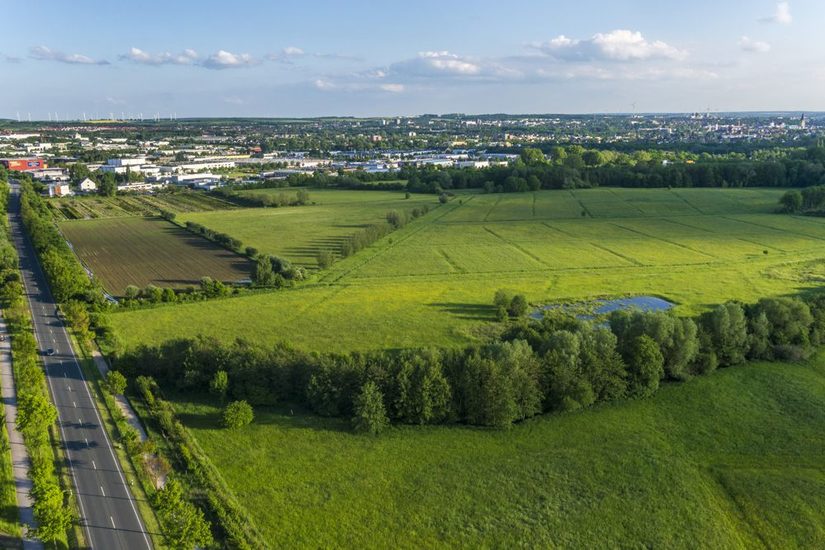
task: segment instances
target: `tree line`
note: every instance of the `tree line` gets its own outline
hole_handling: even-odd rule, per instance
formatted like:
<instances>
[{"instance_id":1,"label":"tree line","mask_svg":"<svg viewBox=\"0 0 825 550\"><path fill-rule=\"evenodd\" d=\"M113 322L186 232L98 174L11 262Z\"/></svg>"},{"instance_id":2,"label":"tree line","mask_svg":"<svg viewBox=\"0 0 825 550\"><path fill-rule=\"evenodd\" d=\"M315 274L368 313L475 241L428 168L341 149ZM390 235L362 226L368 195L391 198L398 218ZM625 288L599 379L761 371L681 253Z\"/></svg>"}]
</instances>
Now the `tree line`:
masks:
<instances>
[{"instance_id":1,"label":"tree line","mask_svg":"<svg viewBox=\"0 0 825 550\"><path fill-rule=\"evenodd\" d=\"M270 348L240 341L228 345L204 338L169 341L156 347L142 346L119 357L115 366L129 376L151 376L162 386L195 393L208 392L216 377L225 378L227 396L258 406L289 402L304 405L319 415L362 418L364 410L383 412L372 419L379 425L389 423L428 424L450 422L502 427L543 412L576 409L604 401L653 395L663 381L682 380L750 360L794 360L806 357L814 346L825 341L825 293L806 298L765 298L755 304L725 303L695 319L681 318L666 312L617 311L607 317L606 322L582 320L561 311L548 312L541 321L514 321L500 339L462 349L415 349L344 354L305 353L280 345Z\"/></svg>"},{"instance_id":2,"label":"tree line","mask_svg":"<svg viewBox=\"0 0 825 550\"><path fill-rule=\"evenodd\" d=\"M33 513L38 526L34 535L46 542L66 540L68 530L74 518L68 494L61 485L55 466L55 456L52 446L52 432L57 422L57 412L48 394L45 377L38 354L38 347L33 334L31 317L24 295L24 289L20 277L18 256L9 238L7 217L3 216L0 225L0 298L11 337L11 346L15 384L18 401L17 427L23 437L30 462L29 476L32 482ZM7 211L9 198L9 187L3 180L0 184L0 208Z\"/></svg>"},{"instance_id":3,"label":"tree line","mask_svg":"<svg viewBox=\"0 0 825 550\"><path fill-rule=\"evenodd\" d=\"M549 189L585 188L603 186L646 188L678 187L802 187L825 184L825 145L818 143L810 148L762 152L757 151L749 157L737 154L721 155L694 155L677 152L638 150L631 153L599 149L586 149L578 145L550 147L547 154L536 148L523 148L518 159L506 165L497 165L484 168L446 168L406 166L396 171L378 173L355 171L334 174L292 175L282 180L265 181L243 186L248 189L298 186L377 190L393 189L436 194L455 189L483 189L487 192L525 192Z\"/></svg>"}]
</instances>

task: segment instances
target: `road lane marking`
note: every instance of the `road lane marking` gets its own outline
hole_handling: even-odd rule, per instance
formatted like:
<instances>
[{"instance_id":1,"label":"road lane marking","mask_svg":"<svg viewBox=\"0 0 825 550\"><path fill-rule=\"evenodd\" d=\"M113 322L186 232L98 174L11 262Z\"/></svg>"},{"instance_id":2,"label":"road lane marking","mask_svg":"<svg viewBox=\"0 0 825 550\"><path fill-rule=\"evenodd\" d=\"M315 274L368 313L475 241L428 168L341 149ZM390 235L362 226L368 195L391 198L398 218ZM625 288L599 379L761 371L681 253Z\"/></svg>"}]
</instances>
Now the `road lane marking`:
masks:
<instances>
[{"instance_id":1,"label":"road lane marking","mask_svg":"<svg viewBox=\"0 0 825 550\"><path fill-rule=\"evenodd\" d=\"M106 496L104 491L103 486L100 486L100 490L102 494L102 496ZM111 515L110 518L111 520Z\"/></svg>"},{"instance_id":2,"label":"road lane marking","mask_svg":"<svg viewBox=\"0 0 825 550\"><path fill-rule=\"evenodd\" d=\"M86 438L84 438L85 443L88 448L89 446L88 439Z\"/></svg>"},{"instance_id":3,"label":"road lane marking","mask_svg":"<svg viewBox=\"0 0 825 550\"><path fill-rule=\"evenodd\" d=\"M116 528L115 523L111 515L110 517L110 521L112 525L113 528Z\"/></svg>"},{"instance_id":4,"label":"road lane marking","mask_svg":"<svg viewBox=\"0 0 825 550\"><path fill-rule=\"evenodd\" d=\"M72 402L74 407L76 408L77 406L75 401Z\"/></svg>"},{"instance_id":5,"label":"road lane marking","mask_svg":"<svg viewBox=\"0 0 825 550\"><path fill-rule=\"evenodd\" d=\"M95 462L92 459L92 463L91 461L93 468L93 469L97 469L96 466Z\"/></svg>"}]
</instances>

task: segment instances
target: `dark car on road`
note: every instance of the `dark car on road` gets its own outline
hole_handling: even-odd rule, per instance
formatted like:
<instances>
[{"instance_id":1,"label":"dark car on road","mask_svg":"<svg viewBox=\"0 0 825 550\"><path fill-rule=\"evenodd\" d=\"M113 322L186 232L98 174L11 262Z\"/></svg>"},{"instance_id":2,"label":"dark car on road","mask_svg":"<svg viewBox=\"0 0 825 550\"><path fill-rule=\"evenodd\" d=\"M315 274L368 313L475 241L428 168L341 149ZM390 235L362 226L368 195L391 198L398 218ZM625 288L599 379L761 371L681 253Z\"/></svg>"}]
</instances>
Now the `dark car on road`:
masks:
<instances>
[{"instance_id":1,"label":"dark car on road","mask_svg":"<svg viewBox=\"0 0 825 550\"><path fill-rule=\"evenodd\" d=\"M45 353L45 355L49 356L53 356L55 354L55 350L52 348L48 348Z\"/></svg>"}]
</instances>

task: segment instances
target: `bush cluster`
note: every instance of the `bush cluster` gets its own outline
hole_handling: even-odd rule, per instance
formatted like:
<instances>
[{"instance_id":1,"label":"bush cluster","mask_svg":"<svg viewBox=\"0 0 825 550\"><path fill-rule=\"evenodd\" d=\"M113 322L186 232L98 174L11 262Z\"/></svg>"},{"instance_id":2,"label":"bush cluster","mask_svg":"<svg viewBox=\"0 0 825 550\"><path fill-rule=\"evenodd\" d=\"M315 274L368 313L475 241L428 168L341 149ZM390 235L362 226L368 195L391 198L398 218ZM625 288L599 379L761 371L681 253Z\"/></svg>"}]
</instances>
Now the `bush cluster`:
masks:
<instances>
[{"instance_id":1,"label":"bush cluster","mask_svg":"<svg viewBox=\"0 0 825 550\"><path fill-rule=\"evenodd\" d=\"M188 220L185 224L185 228L189 231L212 241L229 250L240 254L244 253L243 245L241 241L225 233L217 232L202 225Z\"/></svg>"}]
</instances>

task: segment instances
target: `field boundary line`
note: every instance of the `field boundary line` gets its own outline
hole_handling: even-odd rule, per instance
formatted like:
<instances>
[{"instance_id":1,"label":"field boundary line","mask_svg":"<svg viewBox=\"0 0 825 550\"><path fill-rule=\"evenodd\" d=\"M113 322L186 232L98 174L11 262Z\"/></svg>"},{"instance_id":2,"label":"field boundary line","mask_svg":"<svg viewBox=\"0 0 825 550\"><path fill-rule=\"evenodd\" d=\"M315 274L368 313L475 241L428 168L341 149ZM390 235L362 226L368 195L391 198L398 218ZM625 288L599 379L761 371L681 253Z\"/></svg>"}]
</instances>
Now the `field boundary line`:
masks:
<instances>
[{"instance_id":1,"label":"field boundary line","mask_svg":"<svg viewBox=\"0 0 825 550\"><path fill-rule=\"evenodd\" d=\"M488 227L484 226L483 229L494 236L501 240L506 244L512 247L527 256L541 265L547 268L551 268L551 266L543 261L542 259L525 249L520 245L517 242L509 240L503 237Z\"/></svg>"},{"instance_id":2,"label":"field boundary line","mask_svg":"<svg viewBox=\"0 0 825 550\"><path fill-rule=\"evenodd\" d=\"M790 234L811 239L820 240L825 241L825 238L811 235L792 230L787 230L774 227L767 225L757 223L752 221L742 220L735 218L727 216L722 216L722 218L728 220L755 226L756 227L767 229L781 233Z\"/></svg>"},{"instance_id":3,"label":"field boundary line","mask_svg":"<svg viewBox=\"0 0 825 550\"><path fill-rule=\"evenodd\" d=\"M463 268L452 259L442 248L438 248L437 251L444 259L452 269L462 274L466 274L467 270Z\"/></svg>"},{"instance_id":4,"label":"field boundary line","mask_svg":"<svg viewBox=\"0 0 825 550\"><path fill-rule=\"evenodd\" d=\"M579 238L579 237L569 232L559 228L552 225L547 222L541 222L543 223L541 224L550 229L560 233L566 236L575 238Z\"/></svg>"},{"instance_id":5,"label":"field boundary line","mask_svg":"<svg viewBox=\"0 0 825 550\"><path fill-rule=\"evenodd\" d=\"M503 194L500 194L496 201L489 209L487 213L482 221L487 222L494 209L498 206L503 199Z\"/></svg>"},{"instance_id":6,"label":"field boundary line","mask_svg":"<svg viewBox=\"0 0 825 550\"><path fill-rule=\"evenodd\" d=\"M626 198L621 196L614 188L610 187L603 187L608 190L610 194L627 206L632 209L637 211L643 216L648 216L649 214L643 210L638 206Z\"/></svg>"},{"instance_id":7,"label":"field boundary line","mask_svg":"<svg viewBox=\"0 0 825 550\"><path fill-rule=\"evenodd\" d=\"M639 230L621 225L615 222L611 222L611 225L637 234L649 238L653 239L682 248L689 251L718 260L720 258L711 254L696 250L689 246L664 238L649 234Z\"/></svg>"},{"instance_id":8,"label":"field boundary line","mask_svg":"<svg viewBox=\"0 0 825 550\"><path fill-rule=\"evenodd\" d=\"M670 190L674 194L679 198L686 204L698 212L702 215L705 215L705 213L693 204L687 200L684 196L675 189Z\"/></svg>"},{"instance_id":9,"label":"field boundary line","mask_svg":"<svg viewBox=\"0 0 825 550\"><path fill-rule=\"evenodd\" d=\"M717 233L709 229L702 227L685 223L680 221L676 221L669 217L667 218L660 218L669 223L697 230L716 235ZM702 216L708 216L707 214Z\"/></svg>"},{"instance_id":10,"label":"field boundary line","mask_svg":"<svg viewBox=\"0 0 825 550\"><path fill-rule=\"evenodd\" d=\"M569 190L568 192L571 197L577 202L582 209L591 219L596 219L590 211L588 207L584 204L583 200L578 197L574 194L573 190Z\"/></svg>"},{"instance_id":11,"label":"field boundary line","mask_svg":"<svg viewBox=\"0 0 825 550\"><path fill-rule=\"evenodd\" d=\"M590 242L591 245L602 250L614 255L624 260L629 262L638 267L651 267L643 263L631 257L617 252L599 244L592 242Z\"/></svg>"}]
</instances>

